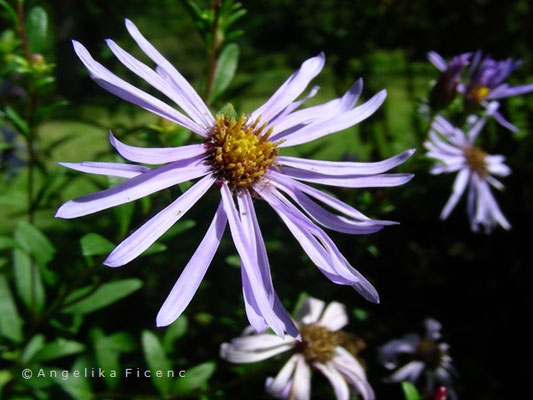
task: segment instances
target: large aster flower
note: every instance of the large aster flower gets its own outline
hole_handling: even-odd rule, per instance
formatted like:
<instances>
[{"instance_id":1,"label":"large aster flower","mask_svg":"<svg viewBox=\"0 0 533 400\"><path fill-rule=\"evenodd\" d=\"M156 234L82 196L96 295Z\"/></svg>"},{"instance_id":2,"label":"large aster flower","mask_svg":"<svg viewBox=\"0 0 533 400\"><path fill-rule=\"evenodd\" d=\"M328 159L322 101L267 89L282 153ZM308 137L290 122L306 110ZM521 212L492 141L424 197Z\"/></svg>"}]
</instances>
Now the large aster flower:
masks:
<instances>
[{"instance_id":1,"label":"large aster flower","mask_svg":"<svg viewBox=\"0 0 533 400\"><path fill-rule=\"evenodd\" d=\"M429 318L424 321L425 331L424 337L418 334L407 334L403 338L390 341L381 347L379 354L381 362L388 369L397 369L387 380L394 382L409 381L416 384L424 372L426 380L426 387L428 391L436 391L436 395L443 391L438 388L438 384L444 385L452 399L456 398L452 385L452 378L456 373L451 357L448 355L449 345L441 341L441 324L436 320ZM407 364L400 366L403 359L407 359Z\"/></svg>"},{"instance_id":2,"label":"large aster flower","mask_svg":"<svg viewBox=\"0 0 533 400\"><path fill-rule=\"evenodd\" d=\"M452 193L441 214L441 219L446 219L455 207L465 191L467 191L467 212L470 219L472 231L477 232L482 225L486 233L490 233L498 223L505 229L510 229L510 224L502 213L491 191L490 185L502 191L504 185L492 175L503 177L509 175L511 171L504 163L505 158L501 155L490 155L474 145L475 141L490 114L495 111L495 103L486 115L477 121L466 134L461 130L450 124L447 120L440 116L436 117L433 123L429 134L430 138L424 145L428 151L426 155L437 160L430 170L431 174L452 173L457 172Z\"/></svg>"},{"instance_id":3,"label":"large aster flower","mask_svg":"<svg viewBox=\"0 0 533 400\"><path fill-rule=\"evenodd\" d=\"M304 400L311 398L311 368L318 370L329 380L334 390L337 400L349 400L350 392L361 395L364 400L374 400L375 396L372 388L367 380L365 370L355 356L366 345L362 339L341 330L349 321L343 304L332 302L326 307L323 301L313 298L307 298L296 314L296 322L300 328L302 339L301 341L289 337L281 338L269 333L254 334L251 327L247 328L242 336L234 339L229 343L221 344L220 357L234 363L251 363L261 361L286 352L294 352L275 378L266 378L266 391L278 399Z\"/></svg>"},{"instance_id":4,"label":"large aster flower","mask_svg":"<svg viewBox=\"0 0 533 400\"><path fill-rule=\"evenodd\" d=\"M187 306L199 286L218 247L227 222L242 263L241 271L246 312L252 327L262 331L269 325L278 336L287 332L297 337L297 330L273 289L268 258L254 209L252 195L265 199L279 215L320 270L333 282L353 287L369 300L377 302L379 297L372 285L349 264L326 233L317 224L333 230L354 234L373 233L392 223L388 221L373 221L355 209L300 181L352 188L402 185L411 179L411 174L384 174L401 163L412 154L411 150L380 162L370 163L317 161L278 156L279 148L297 145L347 128L369 117L384 101L386 93L381 91L364 104L354 107L362 91L362 81L358 80L343 97L318 106L295 111L315 90L301 100L297 100L311 80L321 71L325 61L323 53L306 61L299 70L292 74L263 106L247 116L212 115L206 105L182 75L149 43L132 22L126 20L126 28L142 50L157 65L154 70L126 52L110 39L106 42L113 53L125 66L178 105L181 111L122 80L92 58L84 46L74 40L74 49L96 83L117 96L191 130L203 139L203 143L173 148L137 148L122 143L110 134L111 145L126 159L139 164L164 166L149 168L143 165L90 162L61 164L69 168L88 173L121 177L128 180L111 188L66 202L58 210L56 216L62 218L74 218L90 214L138 199L182 182L200 178L191 188L130 235L113 250L103 264L117 268L136 258L170 228L211 188L218 189L222 197L210 227L157 315L157 326L164 326L173 322ZM336 214L322 206L319 202L342 215Z\"/></svg>"}]
</instances>

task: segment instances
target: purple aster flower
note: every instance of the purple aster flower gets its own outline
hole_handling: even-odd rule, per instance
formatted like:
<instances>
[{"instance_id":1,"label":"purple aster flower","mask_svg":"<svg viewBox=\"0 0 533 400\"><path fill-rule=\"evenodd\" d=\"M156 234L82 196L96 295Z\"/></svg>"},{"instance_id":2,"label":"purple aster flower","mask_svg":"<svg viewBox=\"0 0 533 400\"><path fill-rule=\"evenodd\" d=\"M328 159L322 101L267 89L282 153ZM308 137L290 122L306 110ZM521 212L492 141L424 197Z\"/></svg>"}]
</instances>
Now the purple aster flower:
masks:
<instances>
[{"instance_id":1,"label":"purple aster flower","mask_svg":"<svg viewBox=\"0 0 533 400\"><path fill-rule=\"evenodd\" d=\"M409 334L400 339L390 341L381 347L379 352L379 356L382 363L388 370L397 369L388 379L388 381L395 382L409 381L415 383L419 380L421 375L424 373L427 379L426 386L427 390L432 391L437 388L438 384L444 385L448 391L449 397L455 400L456 396L452 386L452 377L457 374L452 364L452 360L448 353L449 345L441 341L441 324L436 320L429 318L424 321L425 329L425 334L422 338L419 334ZM400 361L407 358L408 362L402 366Z\"/></svg>"},{"instance_id":2,"label":"purple aster flower","mask_svg":"<svg viewBox=\"0 0 533 400\"><path fill-rule=\"evenodd\" d=\"M365 370L355 355L365 347L364 340L341 330L349 321L343 304L332 302L326 307L323 301L313 298L307 298L296 313L296 322L300 329L302 341L288 337L283 338L267 333L253 333L253 327L248 327L242 336L234 339L229 343L221 344L220 357L234 363L251 363L261 361L282 353L293 352L291 356L275 378L269 377L266 381L266 391L278 399L311 399L311 368L320 371L330 382L338 400L348 400L351 393L360 395L365 400L376 399L373 390L367 380Z\"/></svg>"},{"instance_id":3,"label":"purple aster flower","mask_svg":"<svg viewBox=\"0 0 533 400\"><path fill-rule=\"evenodd\" d=\"M251 324L259 332L269 326L281 337L285 332L298 337L298 331L274 291L265 247L254 209L252 196L266 200L278 214L322 273L337 284L352 286L370 301L378 302L377 292L369 282L349 264L320 225L332 230L354 234L373 233L394 222L372 220L352 207L302 182L306 182L352 188L397 186L411 180L412 174L384 174L404 161L414 152L410 150L383 161L372 163L318 161L278 156L279 148L297 145L348 128L372 115L387 95L383 90L363 104L355 107L362 90L362 81L358 80L343 97L317 106L296 110L315 90L301 100L297 100L311 80L321 71L325 61L324 55L320 54L304 62L299 70L292 74L264 105L247 116L212 115L204 102L184 78L145 38L131 21L126 20L127 30L143 51L157 66L154 70L126 52L111 40L106 40L109 48L125 66L178 105L182 112L119 78L92 58L84 46L73 40L74 49L96 83L117 96L195 132L203 139L203 143L171 148L137 148L122 143L110 134L111 144L122 157L135 163L162 166L151 168L144 165L94 162L62 163L66 167L82 172L126 178L125 182L97 193L89 194L67 202L58 209L56 216L62 218L76 218L132 201L186 181L201 178L192 187L120 243L103 263L111 267L122 266L140 255L175 223L212 187L219 189L221 200L210 227L164 303L157 317L157 326L168 326L182 313L198 288L218 247L227 223L242 262L241 272L246 313Z\"/></svg>"},{"instance_id":4,"label":"purple aster flower","mask_svg":"<svg viewBox=\"0 0 533 400\"><path fill-rule=\"evenodd\" d=\"M496 111L497 102L490 106L488 113L474 124L467 134L452 125L444 117L436 116L429 134L430 138L424 145L428 151L427 156L438 160L431 169L431 174L452 173L457 172L452 193L441 214L441 219L446 219L455 207L465 191L467 191L467 211L471 224L471 229L476 233L479 229L479 225L483 226L486 233L490 233L497 224L508 230L511 226L502 213L491 191L490 185L502 191L504 185L492 175L503 177L509 175L511 171L504 163L505 158L501 155L490 155L474 145L476 138L491 113Z\"/></svg>"},{"instance_id":5,"label":"purple aster flower","mask_svg":"<svg viewBox=\"0 0 533 400\"><path fill-rule=\"evenodd\" d=\"M430 103L439 108L447 106L454 98L461 87L461 75L464 69L468 64L472 53L466 53L453 57L448 65L441 56L435 52L432 51L428 53L428 59L441 73L437 81L430 94Z\"/></svg>"}]
</instances>

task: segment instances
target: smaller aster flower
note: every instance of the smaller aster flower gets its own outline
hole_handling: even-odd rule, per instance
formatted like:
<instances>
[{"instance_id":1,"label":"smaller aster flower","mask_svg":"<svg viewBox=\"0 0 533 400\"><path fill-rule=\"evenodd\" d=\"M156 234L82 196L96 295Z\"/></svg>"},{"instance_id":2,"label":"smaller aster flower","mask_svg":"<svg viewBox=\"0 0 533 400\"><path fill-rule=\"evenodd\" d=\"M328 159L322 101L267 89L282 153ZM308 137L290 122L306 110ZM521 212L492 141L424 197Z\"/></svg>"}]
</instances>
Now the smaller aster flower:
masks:
<instances>
[{"instance_id":1,"label":"smaller aster flower","mask_svg":"<svg viewBox=\"0 0 533 400\"><path fill-rule=\"evenodd\" d=\"M507 230L512 227L501 211L491 191L490 185L501 191L505 186L492 175L503 177L508 175L512 172L504 163L505 158L501 155L489 155L485 151L474 145L475 140L490 114L496 111L497 103L493 103L486 115L478 120L471 128L467 134L452 125L444 117L436 116L429 134L430 138L424 145L428 151L426 155L438 161L430 170L431 174L451 173L458 172L454 183L452 194L442 211L440 218L445 220L455 207L465 191L467 191L467 212L470 219L472 231L478 232L481 225L486 233L490 233L497 224Z\"/></svg>"},{"instance_id":2,"label":"smaller aster flower","mask_svg":"<svg viewBox=\"0 0 533 400\"><path fill-rule=\"evenodd\" d=\"M281 338L271 333L253 333L252 326L245 329L243 336L234 339L229 343L222 344L220 354L223 359L235 363L251 363L264 360L285 352L293 353L275 378L269 377L266 381L266 392L279 399L293 399L303 400L311 398L311 368L320 371L330 382L338 400L348 400L351 392L359 395L365 400L375 400L374 391L368 382L362 362L357 358L357 353L366 346L361 338L341 330L348 322L348 317L343 304L332 302L326 307L323 301L313 298L307 298L296 313L296 322L300 329L301 341L290 337Z\"/></svg>"},{"instance_id":3,"label":"smaller aster flower","mask_svg":"<svg viewBox=\"0 0 533 400\"><path fill-rule=\"evenodd\" d=\"M533 84L511 86L505 82L511 73L522 64L521 60L514 61L510 58L503 60L496 60L487 55L482 60L482 52L478 51L473 54L472 62L470 66L468 80L465 86L465 95L468 103L472 105L480 104L487 109L491 100L498 100L504 98L525 94L533 91ZM503 126L512 131L517 131L518 128L505 119L502 114L496 111L493 117Z\"/></svg>"},{"instance_id":4,"label":"smaller aster flower","mask_svg":"<svg viewBox=\"0 0 533 400\"><path fill-rule=\"evenodd\" d=\"M450 63L446 63L442 57L435 52L432 51L428 53L428 59L441 73L437 81L430 94L430 105L440 108L447 106L454 98L462 84L461 81L461 75L464 69L468 64L471 57L471 53L465 53L453 57Z\"/></svg>"},{"instance_id":5,"label":"smaller aster flower","mask_svg":"<svg viewBox=\"0 0 533 400\"><path fill-rule=\"evenodd\" d=\"M424 321L425 329L425 334L422 338L419 334L407 334L403 338L390 341L380 348L379 355L381 362L388 370L397 369L387 380L391 382L397 382L408 381L415 384L424 372L427 379L427 388L435 393L443 393L439 385L444 385L450 398L455 399L456 395L452 387L452 376L457 374L448 353L449 345L441 341L441 324L436 320L429 318ZM406 358L410 360L402 367L400 361Z\"/></svg>"}]
</instances>

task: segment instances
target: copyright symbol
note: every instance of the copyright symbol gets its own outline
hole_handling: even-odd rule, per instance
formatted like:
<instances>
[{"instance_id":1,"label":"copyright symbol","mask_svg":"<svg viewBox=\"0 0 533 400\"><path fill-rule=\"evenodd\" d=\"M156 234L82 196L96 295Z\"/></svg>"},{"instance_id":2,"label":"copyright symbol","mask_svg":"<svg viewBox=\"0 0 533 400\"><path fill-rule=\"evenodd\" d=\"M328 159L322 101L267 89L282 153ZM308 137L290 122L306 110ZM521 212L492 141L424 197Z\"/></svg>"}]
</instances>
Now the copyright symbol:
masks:
<instances>
[{"instance_id":1,"label":"copyright symbol","mask_svg":"<svg viewBox=\"0 0 533 400\"><path fill-rule=\"evenodd\" d=\"M28 368L22 370L21 374L24 379L31 379L32 377L32 370Z\"/></svg>"}]
</instances>

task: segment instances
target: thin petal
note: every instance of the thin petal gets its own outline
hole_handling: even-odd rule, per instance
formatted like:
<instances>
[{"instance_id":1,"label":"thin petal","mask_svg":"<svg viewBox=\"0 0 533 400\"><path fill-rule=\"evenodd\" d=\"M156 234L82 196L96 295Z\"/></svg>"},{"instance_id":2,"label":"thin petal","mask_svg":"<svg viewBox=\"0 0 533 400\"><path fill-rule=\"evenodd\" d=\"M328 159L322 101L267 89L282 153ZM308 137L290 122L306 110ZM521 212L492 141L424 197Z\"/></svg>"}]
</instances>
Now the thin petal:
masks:
<instances>
[{"instance_id":1,"label":"thin petal","mask_svg":"<svg viewBox=\"0 0 533 400\"><path fill-rule=\"evenodd\" d=\"M321 300L311 297L307 297L303 303L296 313L296 320L305 325L310 325L316 323L322 313L325 306L325 303Z\"/></svg>"},{"instance_id":2,"label":"thin petal","mask_svg":"<svg viewBox=\"0 0 533 400\"><path fill-rule=\"evenodd\" d=\"M289 359L282 368L274 379L271 378L267 378L266 383L266 391L270 394L277 398L283 398L287 396L283 396L285 389L290 382L295 370L298 360L302 357L298 354L293 354Z\"/></svg>"},{"instance_id":3,"label":"thin petal","mask_svg":"<svg viewBox=\"0 0 533 400\"><path fill-rule=\"evenodd\" d=\"M405 162L415 151L415 149L410 149L388 159L377 162L340 162L316 160L312 160L294 157L278 157L277 162L282 165L286 166L323 174L340 176L349 175L362 175L379 174L387 171Z\"/></svg>"},{"instance_id":4,"label":"thin petal","mask_svg":"<svg viewBox=\"0 0 533 400\"><path fill-rule=\"evenodd\" d=\"M349 389L348 385L340 373L334 368L330 366L319 363L315 363L313 366L319 370L328 379L332 386L337 400L349 400L350 396Z\"/></svg>"},{"instance_id":5,"label":"thin petal","mask_svg":"<svg viewBox=\"0 0 533 400\"><path fill-rule=\"evenodd\" d=\"M215 182L215 178L210 175L205 177L193 186L172 203L149 220L123 241L113 250L104 262L105 266L116 267L121 266L131 261L147 249L185 214L207 191Z\"/></svg>"},{"instance_id":6,"label":"thin petal","mask_svg":"<svg viewBox=\"0 0 533 400\"><path fill-rule=\"evenodd\" d=\"M442 211L440 217L442 220L446 219L457 204L459 200L463 194L470 180L470 170L464 167L458 174L455 180L453 187L453 192Z\"/></svg>"},{"instance_id":7,"label":"thin petal","mask_svg":"<svg viewBox=\"0 0 533 400\"><path fill-rule=\"evenodd\" d=\"M348 324L348 317L344 305L340 303L336 302L331 302L326 308L319 321L319 325L326 327L330 331L336 331L341 329Z\"/></svg>"},{"instance_id":8,"label":"thin petal","mask_svg":"<svg viewBox=\"0 0 533 400\"><path fill-rule=\"evenodd\" d=\"M210 172L210 167L203 165L194 165L199 161L194 159L190 159L182 162L175 162L156 169L151 170L108 189L98 192L82 196L64 203L57 211L55 217L69 219L90 214L119 205L133 201L174 185L206 175Z\"/></svg>"},{"instance_id":9,"label":"thin petal","mask_svg":"<svg viewBox=\"0 0 533 400\"><path fill-rule=\"evenodd\" d=\"M428 55L428 60L438 69L442 72L446 70L447 66L447 64L443 58L437 53L433 51L429 51L427 57Z\"/></svg>"},{"instance_id":10,"label":"thin petal","mask_svg":"<svg viewBox=\"0 0 533 400\"><path fill-rule=\"evenodd\" d=\"M266 350L258 352L241 351L241 350L227 343L222 343L220 350L220 357L230 362L239 364L246 363L251 363L261 361L290 350L293 348L293 344L286 344Z\"/></svg>"},{"instance_id":11,"label":"thin petal","mask_svg":"<svg viewBox=\"0 0 533 400\"><path fill-rule=\"evenodd\" d=\"M515 96L525 94L533 91L533 84L526 85L520 85L512 87L506 86L507 87L498 88L492 91L487 97L487 99L498 99Z\"/></svg>"},{"instance_id":12,"label":"thin petal","mask_svg":"<svg viewBox=\"0 0 533 400\"><path fill-rule=\"evenodd\" d=\"M283 337L284 335L284 325L274 312L273 306L268 297L267 289L258 270L257 263L254 259L254 252L247 238L238 214L228 186L224 184L221 189L223 201L234 243L241 258L243 267L246 269L246 273L250 281L250 286L257 302L260 313L268 324L277 335Z\"/></svg>"},{"instance_id":13,"label":"thin petal","mask_svg":"<svg viewBox=\"0 0 533 400\"><path fill-rule=\"evenodd\" d=\"M109 139L111 144L121 156L130 161L146 164L156 165L161 164L184 160L189 158L198 157L206 154L207 150L203 144L198 144L175 147L157 148L141 148L127 145L119 141L110 130Z\"/></svg>"},{"instance_id":14,"label":"thin petal","mask_svg":"<svg viewBox=\"0 0 533 400\"><path fill-rule=\"evenodd\" d=\"M390 381L397 382L405 381L406 380L415 383L423 371L425 366L423 362L419 361L411 361L411 362L400 368L392 374L389 378Z\"/></svg>"},{"instance_id":15,"label":"thin petal","mask_svg":"<svg viewBox=\"0 0 533 400\"><path fill-rule=\"evenodd\" d=\"M91 162L69 163L58 162L58 164L67 168L78 171L88 173L100 175L111 176L126 178L132 178L146 172L150 171L150 169L146 167L136 165L106 162Z\"/></svg>"},{"instance_id":16,"label":"thin petal","mask_svg":"<svg viewBox=\"0 0 533 400\"><path fill-rule=\"evenodd\" d=\"M280 172L293 178L304 181L321 184L333 186L353 188L374 187L392 187L401 185L411 180L415 176L412 174L400 173L392 174L362 175L346 175L341 177L286 167L279 167Z\"/></svg>"},{"instance_id":17,"label":"thin petal","mask_svg":"<svg viewBox=\"0 0 533 400\"><path fill-rule=\"evenodd\" d=\"M510 122L499 112L495 112L493 115L495 120L504 127L509 130L513 132L516 132L520 129L514 125Z\"/></svg>"},{"instance_id":18,"label":"thin petal","mask_svg":"<svg viewBox=\"0 0 533 400\"><path fill-rule=\"evenodd\" d=\"M266 103L255 111L250 116L250 120L254 121L260 116L263 121L268 122L286 107L302 93L313 78L319 74L323 67L325 62L325 57L322 52L317 56L306 60L301 66L299 70L293 73L271 97Z\"/></svg>"},{"instance_id":19,"label":"thin petal","mask_svg":"<svg viewBox=\"0 0 533 400\"><path fill-rule=\"evenodd\" d=\"M304 357L300 356L296 365L293 382L290 392L290 399L299 400L309 400L311 396L311 371L309 366L305 361Z\"/></svg>"},{"instance_id":20,"label":"thin petal","mask_svg":"<svg viewBox=\"0 0 533 400\"><path fill-rule=\"evenodd\" d=\"M156 98L128 83L115 75L102 65L93 59L85 47L80 43L73 40L74 50L80 59L89 71L92 78L100 86L119 97L153 113L176 123L204 137L207 135L206 130L173 108Z\"/></svg>"},{"instance_id":21,"label":"thin petal","mask_svg":"<svg viewBox=\"0 0 533 400\"><path fill-rule=\"evenodd\" d=\"M364 400L375 400L375 394L366 377L366 375L363 369L359 363L353 356L340 346L337 346L335 350L336 351L336 355L331 362L335 367L354 388L356 392L362 396Z\"/></svg>"},{"instance_id":22,"label":"thin petal","mask_svg":"<svg viewBox=\"0 0 533 400\"><path fill-rule=\"evenodd\" d=\"M214 125L215 120L208 108L201 98L187 81L168 60L166 60L154 46L143 36L135 25L130 20L126 19L125 21L126 27L129 33L146 55L158 65L158 72L164 71L165 75L161 74L165 79L167 75L175 83L176 87L181 91L183 95L197 111L201 118L204 122L204 126L208 127Z\"/></svg>"},{"instance_id":23,"label":"thin petal","mask_svg":"<svg viewBox=\"0 0 533 400\"><path fill-rule=\"evenodd\" d=\"M272 349L283 345L290 344L294 345L297 343L296 339L289 337L281 338L275 335L267 333L262 334L254 334L235 338L231 341L231 345L237 350L244 351L251 351L255 352Z\"/></svg>"},{"instance_id":24,"label":"thin petal","mask_svg":"<svg viewBox=\"0 0 533 400\"><path fill-rule=\"evenodd\" d=\"M301 129L285 137L285 141L278 146L283 147L287 147L309 142L316 139L348 128L358 123L372 115L381 105L384 101L386 97L386 91L382 90L365 103L331 119L308 125Z\"/></svg>"},{"instance_id":25,"label":"thin petal","mask_svg":"<svg viewBox=\"0 0 533 400\"><path fill-rule=\"evenodd\" d=\"M508 220L505 218L491 192L489 187L486 182L481 182L479 189L480 191L479 196L483 198L487 205L493 218L505 229L508 230L512 228Z\"/></svg>"},{"instance_id":26,"label":"thin petal","mask_svg":"<svg viewBox=\"0 0 533 400\"><path fill-rule=\"evenodd\" d=\"M179 277L162 306L156 318L156 325L159 327L169 325L177 319L189 304L203 279L208 268L218 248L226 226L227 218L223 209L222 203L220 203L213 220L200 244Z\"/></svg>"}]
</instances>

